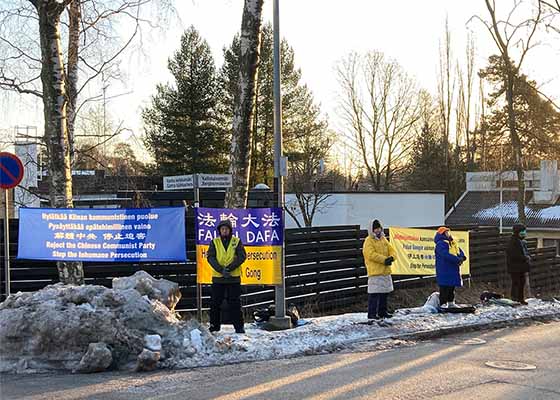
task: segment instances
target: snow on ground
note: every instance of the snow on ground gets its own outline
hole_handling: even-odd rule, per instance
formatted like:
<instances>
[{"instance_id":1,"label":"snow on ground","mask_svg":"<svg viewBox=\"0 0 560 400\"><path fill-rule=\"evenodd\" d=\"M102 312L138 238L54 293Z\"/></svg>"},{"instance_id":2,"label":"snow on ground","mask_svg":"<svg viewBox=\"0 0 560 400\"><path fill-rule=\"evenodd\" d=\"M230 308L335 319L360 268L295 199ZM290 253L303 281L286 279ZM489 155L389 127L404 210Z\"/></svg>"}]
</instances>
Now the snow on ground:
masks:
<instances>
[{"instance_id":1,"label":"snow on ground","mask_svg":"<svg viewBox=\"0 0 560 400\"><path fill-rule=\"evenodd\" d=\"M453 327L466 327L499 322L512 321L523 318L549 315L553 314L560 317L560 301L547 302L531 298L528 305L514 308L494 305L480 306L475 314L434 314L397 312L393 318L379 324L375 323L371 325L363 324L367 319L367 313L355 313L310 319L308 324L291 330L270 332L259 329L253 324L247 324L247 334L235 334L231 328L227 326L219 333L215 335L217 343L229 349L225 352L200 354L192 358L170 359L163 362L163 366L171 368L184 368L249 361L273 359L332 352L360 341L382 340L419 332L436 330Z\"/></svg>"},{"instance_id":2,"label":"snow on ground","mask_svg":"<svg viewBox=\"0 0 560 400\"><path fill-rule=\"evenodd\" d=\"M560 318L560 301L531 300L528 305L515 308L495 305L479 307L475 314L436 314L429 300L423 307L398 311L393 319L367 325L367 313L356 313L309 319L305 325L289 330L272 332L260 329L254 323L246 325L247 334L235 334L230 326L224 326L222 332L213 335L195 320L183 321L161 301L173 297L154 289L161 284L140 274L135 279L135 285L110 289L100 286L77 286L52 285L34 293L16 293L0 304L0 372L22 372L65 371L90 372L111 369L132 370L149 370L153 368L187 368L326 353L357 346L356 342L377 340L387 342L404 335L453 327L465 327L537 316L552 315Z\"/></svg>"}]
</instances>

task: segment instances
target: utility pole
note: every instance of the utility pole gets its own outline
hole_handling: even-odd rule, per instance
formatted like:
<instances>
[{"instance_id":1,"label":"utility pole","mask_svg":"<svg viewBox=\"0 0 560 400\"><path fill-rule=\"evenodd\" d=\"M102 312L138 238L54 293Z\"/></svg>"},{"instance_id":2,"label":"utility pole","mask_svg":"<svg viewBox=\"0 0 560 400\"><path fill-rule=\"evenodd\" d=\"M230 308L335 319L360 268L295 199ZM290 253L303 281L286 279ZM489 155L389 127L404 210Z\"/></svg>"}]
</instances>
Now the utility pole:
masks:
<instances>
[{"instance_id":1,"label":"utility pole","mask_svg":"<svg viewBox=\"0 0 560 400\"><path fill-rule=\"evenodd\" d=\"M499 229L499 233L502 234L503 232L503 144L504 143L500 142L500 212Z\"/></svg>"}]
</instances>

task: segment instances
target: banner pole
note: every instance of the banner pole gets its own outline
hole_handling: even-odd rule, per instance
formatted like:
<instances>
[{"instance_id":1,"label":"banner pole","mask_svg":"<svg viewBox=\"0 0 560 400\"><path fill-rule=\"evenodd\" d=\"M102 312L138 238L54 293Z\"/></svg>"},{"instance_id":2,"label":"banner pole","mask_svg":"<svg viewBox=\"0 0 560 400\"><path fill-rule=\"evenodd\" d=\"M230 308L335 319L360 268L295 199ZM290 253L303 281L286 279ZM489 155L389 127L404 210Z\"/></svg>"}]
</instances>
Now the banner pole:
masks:
<instances>
[{"instance_id":1,"label":"banner pole","mask_svg":"<svg viewBox=\"0 0 560 400\"><path fill-rule=\"evenodd\" d=\"M6 300L10 294L11 290L10 285L10 266L9 235L9 200L8 189L4 189L5 206L4 221L4 259L5 281L5 288Z\"/></svg>"},{"instance_id":2,"label":"banner pole","mask_svg":"<svg viewBox=\"0 0 560 400\"><path fill-rule=\"evenodd\" d=\"M196 251L196 255L197 287L197 294L196 292L197 300L197 317L199 322L203 321L202 320L202 286L199 282L198 269L198 251ZM200 197L198 181L198 174L193 174L193 179L194 199L195 211L200 205Z\"/></svg>"}]
</instances>

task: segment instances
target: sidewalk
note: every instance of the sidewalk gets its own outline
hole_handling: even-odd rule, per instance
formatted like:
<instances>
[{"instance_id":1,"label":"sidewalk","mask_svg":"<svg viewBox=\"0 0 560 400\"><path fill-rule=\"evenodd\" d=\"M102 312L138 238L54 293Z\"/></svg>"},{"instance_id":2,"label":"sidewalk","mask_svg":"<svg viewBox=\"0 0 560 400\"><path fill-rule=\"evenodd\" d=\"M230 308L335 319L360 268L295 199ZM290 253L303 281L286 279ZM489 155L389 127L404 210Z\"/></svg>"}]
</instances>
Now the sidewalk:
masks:
<instances>
[{"instance_id":1,"label":"sidewalk","mask_svg":"<svg viewBox=\"0 0 560 400\"><path fill-rule=\"evenodd\" d=\"M550 319L560 318L560 302L546 302L530 298L529 305L515 308L491 305L478 307L476 314L405 314L398 311L393 318L378 324L366 325L367 317L366 313L356 313L310 319L308 324L291 330L270 332L259 329L252 324L246 324L246 335L235 334L232 328L227 326L219 333L215 335L216 342L224 352L210 352L187 359L167 359L161 365L170 368L184 368L293 357L306 355L330 353L361 341L426 338L476 329L483 329L530 320L535 318Z\"/></svg>"}]
</instances>

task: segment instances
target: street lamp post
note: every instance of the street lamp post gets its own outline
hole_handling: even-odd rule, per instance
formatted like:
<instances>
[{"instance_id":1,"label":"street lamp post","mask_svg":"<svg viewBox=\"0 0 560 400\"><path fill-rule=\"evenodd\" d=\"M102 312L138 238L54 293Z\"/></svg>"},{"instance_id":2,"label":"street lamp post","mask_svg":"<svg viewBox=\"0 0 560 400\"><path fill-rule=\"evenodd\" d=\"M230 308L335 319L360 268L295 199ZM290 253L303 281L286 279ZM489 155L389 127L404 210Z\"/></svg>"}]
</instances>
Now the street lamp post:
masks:
<instances>
[{"instance_id":1,"label":"street lamp post","mask_svg":"<svg viewBox=\"0 0 560 400\"><path fill-rule=\"evenodd\" d=\"M274 94L274 136L275 140L274 149L274 155L275 189L277 196L277 205L282 211L282 220L285 221L284 202L283 169L282 166L283 156L282 133L282 115L281 92L280 40L279 19L279 0L274 0L273 9L273 30L274 48L273 52L274 58L273 72L274 80L273 90ZM283 234L283 239L281 259L281 283L275 287L275 317L270 319L270 323L280 329L290 327L291 323L290 319L286 317L285 282L285 248L284 243L285 239Z\"/></svg>"}]
</instances>

